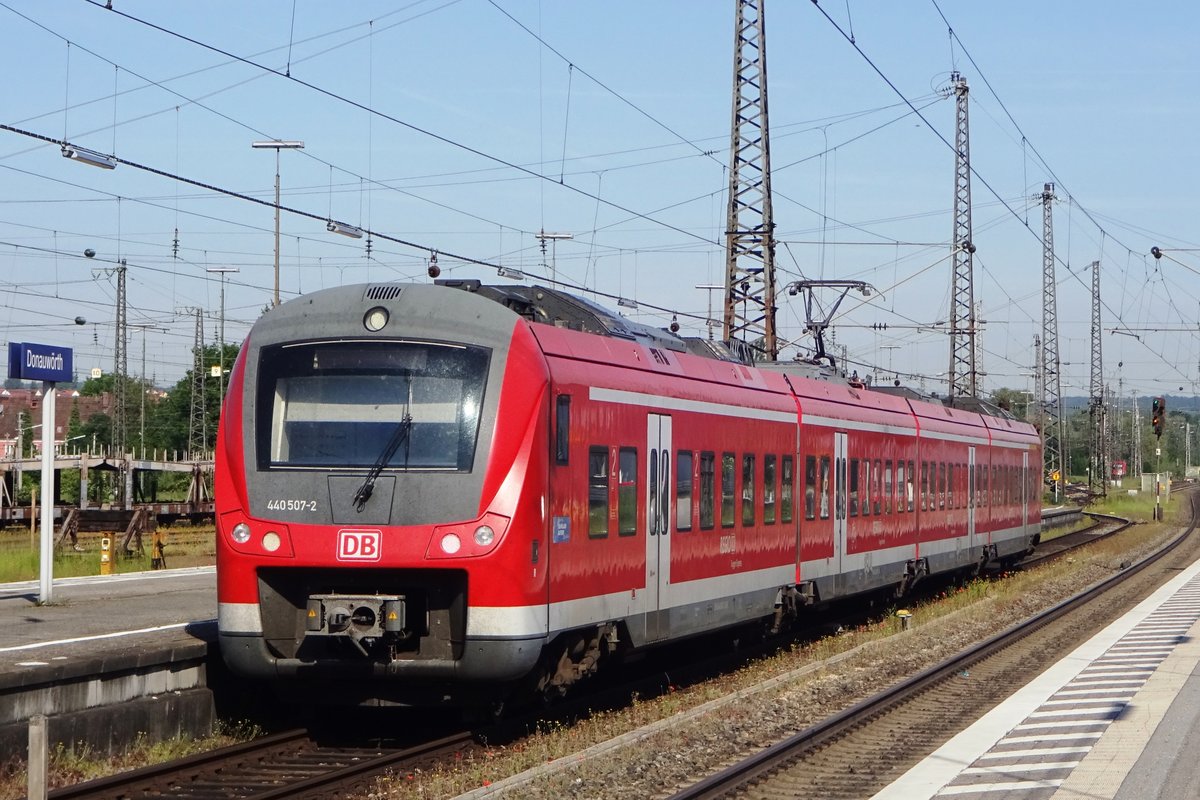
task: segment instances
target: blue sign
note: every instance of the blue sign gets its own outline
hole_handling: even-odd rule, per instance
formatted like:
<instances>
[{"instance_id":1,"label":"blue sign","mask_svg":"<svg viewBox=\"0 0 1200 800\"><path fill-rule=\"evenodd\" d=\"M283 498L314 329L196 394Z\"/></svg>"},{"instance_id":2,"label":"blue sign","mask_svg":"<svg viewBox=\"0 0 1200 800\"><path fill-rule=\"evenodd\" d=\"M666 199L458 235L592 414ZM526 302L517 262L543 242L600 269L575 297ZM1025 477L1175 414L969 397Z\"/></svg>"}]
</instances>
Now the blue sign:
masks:
<instances>
[{"instance_id":1,"label":"blue sign","mask_svg":"<svg viewBox=\"0 0 1200 800\"><path fill-rule=\"evenodd\" d=\"M30 343L9 342L9 377L28 380L38 380L52 382L68 382L73 379L72 348Z\"/></svg>"},{"instance_id":2,"label":"blue sign","mask_svg":"<svg viewBox=\"0 0 1200 800\"><path fill-rule=\"evenodd\" d=\"M552 542L557 543L569 542L570 538L570 518L566 516L553 516Z\"/></svg>"}]
</instances>

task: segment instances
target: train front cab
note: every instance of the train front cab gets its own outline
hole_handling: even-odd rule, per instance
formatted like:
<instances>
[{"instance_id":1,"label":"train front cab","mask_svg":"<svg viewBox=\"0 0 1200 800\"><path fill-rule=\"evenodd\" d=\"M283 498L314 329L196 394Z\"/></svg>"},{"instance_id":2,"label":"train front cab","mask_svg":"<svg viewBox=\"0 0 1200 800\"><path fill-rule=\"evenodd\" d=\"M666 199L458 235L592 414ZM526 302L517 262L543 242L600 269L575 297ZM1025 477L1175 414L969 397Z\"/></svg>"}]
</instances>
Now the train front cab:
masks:
<instances>
[{"instance_id":1,"label":"train front cab","mask_svg":"<svg viewBox=\"0 0 1200 800\"><path fill-rule=\"evenodd\" d=\"M429 705L466 686L488 691L529 671L539 656L546 637L546 574L543 506L549 445L546 365L525 323L501 305L460 291L409 286L393 301L376 301L405 327L371 338L347 329L343 318L362 319L362 287L345 287L330 303L294 301L271 311L253 333L234 370L219 435L217 462L219 635L224 658L238 674L266 678L285 677L287 686L309 678L312 698L337 703L385 701ZM490 352L480 390L449 405L436 396L454 385L453 371L427 379L423 404L410 402L415 437L438 432L415 427L471 409L478 413L477 436L449 453L458 461L431 467L386 465L361 511L354 499L388 436L352 436L351 423L396 430L401 408L378 409L378 392L361 408L338 387L365 385L353 373L358 364L411 364L404 354L415 347L457 361L457 353ZM367 457L341 467L285 463L275 435L243 437L243 431L267 429L282 437L288 427L272 424L272 414L287 414L289 368L311 385L320 383L324 360L336 364L327 387L343 400L326 418L319 403L308 401L293 428L323 440L304 442L313 460L347 437L361 442ZM370 534L370 552L348 547L348 540ZM299 355L280 361L279 346ZM272 385L256 385L261 373ZM398 610L395 629L389 609ZM479 535L486 524L494 536Z\"/></svg>"}]
</instances>

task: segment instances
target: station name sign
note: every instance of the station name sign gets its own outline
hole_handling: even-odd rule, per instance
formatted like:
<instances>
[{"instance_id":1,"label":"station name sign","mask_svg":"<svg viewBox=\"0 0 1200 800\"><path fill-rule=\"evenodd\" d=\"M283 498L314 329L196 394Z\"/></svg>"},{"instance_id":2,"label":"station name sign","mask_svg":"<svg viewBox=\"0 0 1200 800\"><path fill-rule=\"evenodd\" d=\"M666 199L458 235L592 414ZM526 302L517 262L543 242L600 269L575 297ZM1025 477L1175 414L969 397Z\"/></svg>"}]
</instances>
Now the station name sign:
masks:
<instances>
[{"instance_id":1,"label":"station name sign","mask_svg":"<svg viewBox=\"0 0 1200 800\"><path fill-rule=\"evenodd\" d=\"M41 344L9 342L9 377L27 380L38 380L52 382L70 382L73 378L73 352L71 348Z\"/></svg>"}]
</instances>

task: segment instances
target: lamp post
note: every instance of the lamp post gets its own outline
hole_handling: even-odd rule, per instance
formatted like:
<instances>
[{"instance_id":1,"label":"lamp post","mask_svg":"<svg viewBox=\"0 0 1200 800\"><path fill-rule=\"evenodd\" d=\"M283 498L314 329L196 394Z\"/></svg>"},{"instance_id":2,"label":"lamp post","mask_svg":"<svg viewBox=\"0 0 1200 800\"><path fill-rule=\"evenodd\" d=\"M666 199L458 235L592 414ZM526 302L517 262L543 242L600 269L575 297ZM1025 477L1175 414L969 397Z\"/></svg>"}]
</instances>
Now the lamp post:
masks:
<instances>
[{"instance_id":1,"label":"lamp post","mask_svg":"<svg viewBox=\"0 0 1200 800\"><path fill-rule=\"evenodd\" d=\"M225 317L225 283L227 274L240 272L239 268L233 267L214 267L205 269L209 273L216 273L220 275L219 324L219 363L220 367L219 384L219 407L223 405L224 373L224 363L225 331L224 327ZM276 291L278 291L278 282L276 282ZM276 296L276 304L278 304L278 296ZM275 277L278 278L278 272Z\"/></svg>"},{"instance_id":2,"label":"lamp post","mask_svg":"<svg viewBox=\"0 0 1200 800\"><path fill-rule=\"evenodd\" d=\"M139 444L142 449L143 458L145 453L145 404L148 383L146 379L146 332L151 329L160 330L156 325L145 323L128 325L140 330L142 334L141 361L141 392L139 426Z\"/></svg>"},{"instance_id":3,"label":"lamp post","mask_svg":"<svg viewBox=\"0 0 1200 800\"><path fill-rule=\"evenodd\" d=\"M253 141L251 147L258 149L274 149L276 154L275 189L274 272L274 284L273 305L277 307L280 303L280 283L279 279L280 265L280 149L304 149L304 141L290 140Z\"/></svg>"}]
</instances>

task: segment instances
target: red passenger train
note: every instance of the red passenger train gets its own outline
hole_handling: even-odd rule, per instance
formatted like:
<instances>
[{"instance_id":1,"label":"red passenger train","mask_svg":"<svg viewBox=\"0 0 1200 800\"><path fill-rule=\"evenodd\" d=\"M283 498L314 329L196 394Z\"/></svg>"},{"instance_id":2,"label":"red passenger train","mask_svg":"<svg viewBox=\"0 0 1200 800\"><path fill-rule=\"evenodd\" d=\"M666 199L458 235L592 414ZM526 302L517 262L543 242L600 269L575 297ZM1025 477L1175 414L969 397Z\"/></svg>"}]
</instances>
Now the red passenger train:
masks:
<instances>
[{"instance_id":1,"label":"red passenger train","mask_svg":"<svg viewBox=\"0 0 1200 800\"><path fill-rule=\"evenodd\" d=\"M743 364L722 345L636 324L580 298L544 287L480 285L478 281L442 281L435 285L370 284L322 290L270 310L253 328L232 371L218 440L216 485L219 634L224 659L236 672L284 687L319 686L322 699L343 703L468 704L522 690L553 693L634 651L702 633L753 622L776 628L797 617L804 606L871 590L907 587L925 575L1015 561L1036 545L1040 529L1040 441L1032 426L976 402L973 410L820 376L812 363Z\"/></svg>"}]
</instances>

